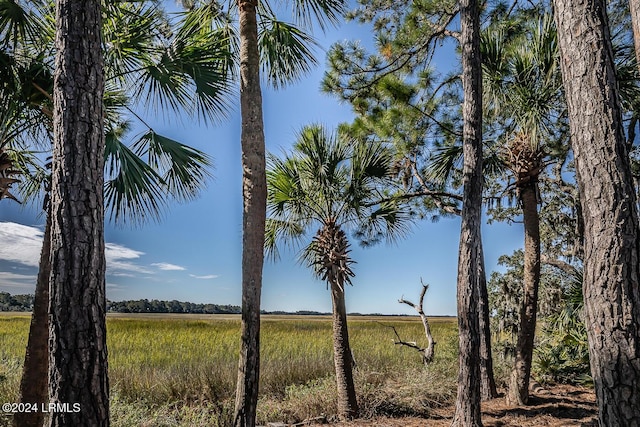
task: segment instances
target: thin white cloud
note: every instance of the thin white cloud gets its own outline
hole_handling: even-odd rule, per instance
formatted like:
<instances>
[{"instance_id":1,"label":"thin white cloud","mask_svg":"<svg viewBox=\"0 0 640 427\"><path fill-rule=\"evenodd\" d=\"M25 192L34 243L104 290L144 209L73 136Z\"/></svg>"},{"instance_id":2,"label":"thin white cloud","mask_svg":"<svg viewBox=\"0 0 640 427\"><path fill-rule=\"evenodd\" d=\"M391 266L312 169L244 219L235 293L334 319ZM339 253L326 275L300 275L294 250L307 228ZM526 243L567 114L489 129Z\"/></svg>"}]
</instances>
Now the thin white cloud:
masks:
<instances>
[{"instance_id":1,"label":"thin white cloud","mask_svg":"<svg viewBox=\"0 0 640 427\"><path fill-rule=\"evenodd\" d=\"M0 288L3 289L7 288L18 289L22 291L29 292L33 292L35 288L37 277L36 275L19 274L7 272L0 272Z\"/></svg>"},{"instance_id":2,"label":"thin white cloud","mask_svg":"<svg viewBox=\"0 0 640 427\"><path fill-rule=\"evenodd\" d=\"M122 291L126 289L124 286L118 284L108 283L106 285L106 290L109 292L115 292Z\"/></svg>"},{"instance_id":3,"label":"thin white cloud","mask_svg":"<svg viewBox=\"0 0 640 427\"><path fill-rule=\"evenodd\" d=\"M134 250L118 244L110 243L105 243L105 255L108 261L123 259L136 259L145 254L143 252Z\"/></svg>"},{"instance_id":4,"label":"thin white cloud","mask_svg":"<svg viewBox=\"0 0 640 427\"><path fill-rule=\"evenodd\" d=\"M200 276L191 274L189 276L196 279L214 279L219 277L219 275L213 275L215 274L208 275L204 275Z\"/></svg>"},{"instance_id":5,"label":"thin white cloud","mask_svg":"<svg viewBox=\"0 0 640 427\"><path fill-rule=\"evenodd\" d=\"M43 231L36 227L9 222L0 222L0 261L14 262L29 267L38 267L43 237ZM118 274L122 275L135 273L150 274L155 273L150 269L132 261L139 259L144 253L118 244L105 243L105 254L107 265L107 273L112 274Z\"/></svg>"},{"instance_id":6,"label":"thin white cloud","mask_svg":"<svg viewBox=\"0 0 640 427\"><path fill-rule=\"evenodd\" d=\"M173 264L162 262L164 263L152 263L151 265L158 268L159 269L165 271L179 271L186 270L186 268L184 267Z\"/></svg>"},{"instance_id":7,"label":"thin white cloud","mask_svg":"<svg viewBox=\"0 0 640 427\"><path fill-rule=\"evenodd\" d=\"M109 273L113 276L118 277L136 277L136 275L131 273L119 272L118 272Z\"/></svg>"},{"instance_id":8,"label":"thin white cloud","mask_svg":"<svg viewBox=\"0 0 640 427\"><path fill-rule=\"evenodd\" d=\"M19 263L27 266L36 267L39 265L40 252L42 247L43 233L39 228L28 226L10 222L0 222L0 242L3 242L0 246L0 259L7 261Z\"/></svg>"},{"instance_id":9,"label":"thin white cloud","mask_svg":"<svg viewBox=\"0 0 640 427\"><path fill-rule=\"evenodd\" d=\"M107 272L110 274L123 274L122 271L135 273L152 274L154 273L147 268L129 260L136 260L146 253L134 250L119 244L109 243L105 243L105 255L107 263Z\"/></svg>"}]
</instances>

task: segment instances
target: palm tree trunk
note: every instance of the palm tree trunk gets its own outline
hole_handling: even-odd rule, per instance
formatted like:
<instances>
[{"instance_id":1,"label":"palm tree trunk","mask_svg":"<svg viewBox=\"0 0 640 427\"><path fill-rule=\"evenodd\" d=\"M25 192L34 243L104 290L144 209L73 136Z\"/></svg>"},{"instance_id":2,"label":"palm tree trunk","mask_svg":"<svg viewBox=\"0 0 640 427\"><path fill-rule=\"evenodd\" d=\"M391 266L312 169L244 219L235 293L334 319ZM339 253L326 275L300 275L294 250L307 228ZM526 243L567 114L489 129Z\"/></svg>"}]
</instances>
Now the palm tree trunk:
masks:
<instances>
[{"instance_id":1,"label":"palm tree trunk","mask_svg":"<svg viewBox=\"0 0 640 427\"><path fill-rule=\"evenodd\" d=\"M243 244L242 267L242 320L241 343L234 420L234 426L252 427L255 425L259 380L260 298L261 294L266 210L266 173L265 146L263 126L262 100L259 71L260 65L256 11L257 0L239 0L240 50L240 91L242 126L241 137L243 176Z\"/></svg>"},{"instance_id":2,"label":"palm tree trunk","mask_svg":"<svg viewBox=\"0 0 640 427\"><path fill-rule=\"evenodd\" d=\"M101 42L101 3L96 0L59 0L56 4L56 52L54 86L54 143L51 200L51 258L49 321L50 348L49 369L49 392L51 401L67 404L70 410L51 412L50 426L109 426L109 403L106 334L106 316L103 189L104 184L103 65Z\"/></svg>"},{"instance_id":3,"label":"palm tree trunk","mask_svg":"<svg viewBox=\"0 0 640 427\"><path fill-rule=\"evenodd\" d=\"M333 314L333 331L334 361L336 377L338 397L338 414L341 419L351 419L357 416L358 410L354 383L353 378L352 356L349 341L344 291L344 287L336 283L332 282L331 287Z\"/></svg>"},{"instance_id":4,"label":"palm tree trunk","mask_svg":"<svg viewBox=\"0 0 640 427\"><path fill-rule=\"evenodd\" d=\"M523 212L525 238L524 247L524 260L523 297L520 312L520 323L516 345L514 366L512 370L507 398L509 404L515 406L526 405L529 397L528 391L532 362L537 313L538 291L540 279L540 234L537 198L535 184L524 185L520 190Z\"/></svg>"},{"instance_id":5,"label":"palm tree trunk","mask_svg":"<svg viewBox=\"0 0 640 427\"><path fill-rule=\"evenodd\" d=\"M42 247L35 293L34 298L34 303L22 376L20 386L20 403L37 403L38 407L42 404L48 402L48 368L49 364L48 333L49 278L51 270L50 260L51 228L51 220L50 210L47 208L47 216ZM14 414L13 423L14 427L42 427L44 420L44 414L41 410L32 412L18 412Z\"/></svg>"},{"instance_id":6,"label":"palm tree trunk","mask_svg":"<svg viewBox=\"0 0 640 427\"><path fill-rule=\"evenodd\" d=\"M561 67L570 120L571 142L575 158L576 172L584 221L584 279L583 286L591 368L599 411L599 425L604 426L640 426L640 234L633 181L623 128L610 35L606 15L606 3L602 0L554 0L554 12L557 25Z\"/></svg>"},{"instance_id":7,"label":"palm tree trunk","mask_svg":"<svg viewBox=\"0 0 640 427\"><path fill-rule=\"evenodd\" d=\"M456 409L452 426L457 427L471 427L482 426L480 407L480 336L478 308L478 294L480 266L480 236L483 179L482 172L482 80L480 48L479 0L462 0L459 2L461 27L460 45L462 52L462 82L464 95L463 110L463 154L464 158L463 173L463 201L457 283L457 310L459 334L459 367Z\"/></svg>"},{"instance_id":8,"label":"palm tree trunk","mask_svg":"<svg viewBox=\"0 0 640 427\"><path fill-rule=\"evenodd\" d=\"M494 375L492 353L488 295L485 264L482 241L480 238L479 245L479 262L480 270L478 276L478 300L480 339L480 362L481 400L487 400L497 398L498 394Z\"/></svg>"}]
</instances>

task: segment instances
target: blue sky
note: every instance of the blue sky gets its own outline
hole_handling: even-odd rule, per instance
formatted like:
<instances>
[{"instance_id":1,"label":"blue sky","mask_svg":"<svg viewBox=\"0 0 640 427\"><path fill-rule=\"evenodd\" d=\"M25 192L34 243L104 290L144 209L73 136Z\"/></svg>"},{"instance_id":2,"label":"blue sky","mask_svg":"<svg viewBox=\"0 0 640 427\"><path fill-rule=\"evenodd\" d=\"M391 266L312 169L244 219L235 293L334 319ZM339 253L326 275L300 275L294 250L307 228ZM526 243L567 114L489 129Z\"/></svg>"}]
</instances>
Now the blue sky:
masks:
<instances>
[{"instance_id":1,"label":"blue sky","mask_svg":"<svg viewBox=\"0 0 640 427\"><path fill-rule=\"evenodd\" d=\"M187 119L166 117L146 118L156 132L204 150L214 158L213 178L199 199L187 204L171 206L160 222L136 227L106 227L107 281L107 297L112 300L138 299L143 298L240 305L241 299L241 215L240 114L237 104L227 121L208 125ZM364 250L354 240L352 256L356 260L354 286L347 289L347 309L352 312L393 314L412 313L411 309L396 303L400 297L416 301L420 291L420 279L431 285L425 301L425 311L430 315L453 315L456 311L456 278L460 220L444 219L436 223L425 221L417 222L408 237L392 245L381 244ZM319 90L325 62L325 51L317 50L320 65L301 81L283 90L263 89L266 149L277 154L289 149L298 130L308 123L321 123L331 128L354 117L349 108ZM32 206L19 206L7 199L0 202L0 290L15 294L34 292L44 219ZM330 295L324 283L314 279L310 271L297 263L297 252L282 249L279 262L265 260L262 305L265 310L304 310L331 311ZM497 268L497 257L522 246L523 234L521 225L494 224L483 228L486 262L489 273ZM366 45L372 45L368 28L349 22L325 35L315 34L324 50L336 41L359 39ZM445 51L435 57L435 66L445 71L455 62L454 51Z\"/></svg>"}]
</instances>

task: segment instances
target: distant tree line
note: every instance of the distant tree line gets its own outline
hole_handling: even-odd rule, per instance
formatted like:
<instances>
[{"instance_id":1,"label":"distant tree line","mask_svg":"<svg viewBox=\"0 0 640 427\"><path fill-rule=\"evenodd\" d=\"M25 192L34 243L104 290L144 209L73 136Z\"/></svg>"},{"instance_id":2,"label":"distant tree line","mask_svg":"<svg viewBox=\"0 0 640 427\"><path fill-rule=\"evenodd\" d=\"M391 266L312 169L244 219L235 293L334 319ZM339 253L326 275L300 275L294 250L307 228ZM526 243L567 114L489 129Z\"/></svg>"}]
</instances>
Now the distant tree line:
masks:
<instances>
[{"instance_id":1,"label":"distant tree line","mask_svg":"<svg viewBox=\"0 0 640 427\"><path fill-rule=\"evenodd\" d=\"M240 307L235 305L201 304L174 300L170 301L152 300L143 299L139 300L115 301L107 301L107 308L108 312L128 313L181 313L204 314L237 314L241 313ZM34 295L30 294L20 295L12 295L6 292L0 292L0 312L25 312L33 310Z\"/></svg>"},{"instance_id":2,"label":"distant tree line","mask_svg":"<svg viewBox=\"0 0 640 427\"><path fill-rule=\"evenodd\" d=\"M169 301L141 299L140 300L112 301L107 302L107 312L130 313L179 313L202 314L238 314L242 311L239 306L231 305L222 305L207 303L195 303L173 300Z\"/></svg>"},{"instance_id":3,"label":"distant tree line","mask_svg":"<svg viewBox=\"0 0 640 427\"><path fill-rule=\"evenodd\" d=\"M241 314L241 307L236 305L224 305L208 303L195 303L172 300L171 301L140 299L141 300L107 301L107 311L113 313L177 313L200 314ZM20 295L12 295L6 292L0 292L0 312L27 312L33 310L34 295L30 294ZM294 312L261 310L261 314L282 315L328 315L332 313L309 310L301 310ZM386 316L379 313L368 314L356 313L348 313L352 316Z\"/></svg>"},{"instance_id":4,"label":"distant tree line","mask_svg":"<svg viewBox=\"0 0 640 427\"><path fill-rule=\"evenodd\" d=\"M8 293L4 292L0 292L0 312L6 312L10 311L14 312L31 311L33 306L34 296L32 295L12 295Z\"/></svg>"}]
</instances>

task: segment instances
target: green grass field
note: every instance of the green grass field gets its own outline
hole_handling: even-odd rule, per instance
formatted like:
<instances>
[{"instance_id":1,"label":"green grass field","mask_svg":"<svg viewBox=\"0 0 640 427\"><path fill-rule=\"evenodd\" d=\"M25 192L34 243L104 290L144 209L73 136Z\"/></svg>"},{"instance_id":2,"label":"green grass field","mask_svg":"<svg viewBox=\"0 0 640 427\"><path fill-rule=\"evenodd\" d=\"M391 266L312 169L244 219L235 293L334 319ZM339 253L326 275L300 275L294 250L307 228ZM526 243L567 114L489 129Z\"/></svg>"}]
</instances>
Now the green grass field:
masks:
<instances>
[{"instance_id":1,"label":"green grass field","mask_svg":"<svg viewBox=\"0 0 640 427\"><path fill-rule=\"evenodd\" d=\"M117 315L108 317L108 340L113 426L223 426L228 424L233 404L238 358L240 322L236 316L194 315ZM435 361L428 367L423 366L416 350L394 345L392 324L404 340L425 343L424 333L418 317L351 317L349 321L350 340L357 364L355 375L362 416L415 414L428 415L429 408L452 401L455 393L457 357L456 323L454 319L431 319L432 330L437 343ZM331 319L323 316L263 316L261 339L261 382L258 422L282 421L291 423L322 415L330 418L336 411L336 396L333 374ZM30 315L4 314L0 316L0 399L1 403L16 402ZM5 415L0 424L9 422Z\"/></svg>"}]
</instances>

